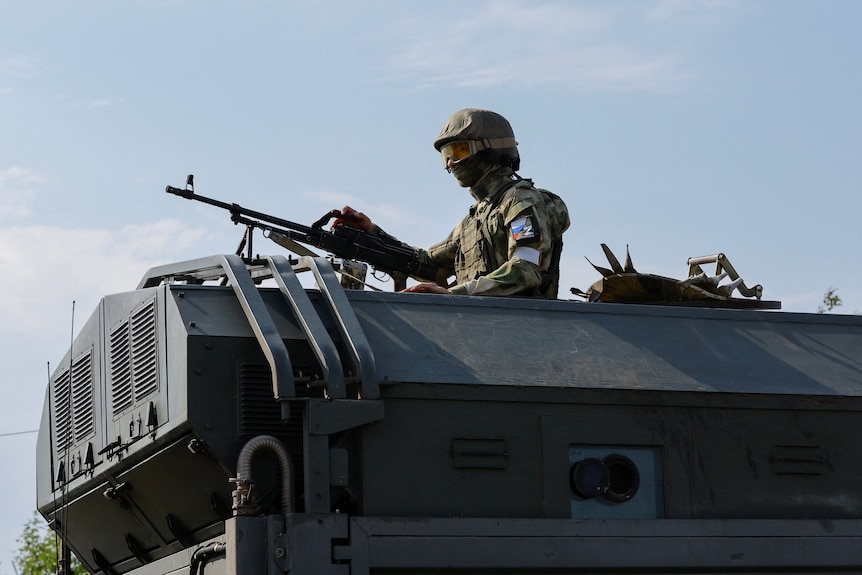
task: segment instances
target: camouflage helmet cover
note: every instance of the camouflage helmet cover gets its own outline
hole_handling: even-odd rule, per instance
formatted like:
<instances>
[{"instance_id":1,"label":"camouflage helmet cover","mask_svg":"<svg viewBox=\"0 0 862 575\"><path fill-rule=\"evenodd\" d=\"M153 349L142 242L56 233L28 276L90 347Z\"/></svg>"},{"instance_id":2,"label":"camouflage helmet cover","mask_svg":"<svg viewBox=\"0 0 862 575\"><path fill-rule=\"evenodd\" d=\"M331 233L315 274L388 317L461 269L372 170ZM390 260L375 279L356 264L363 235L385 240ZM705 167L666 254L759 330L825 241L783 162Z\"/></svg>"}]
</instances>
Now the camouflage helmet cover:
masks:
<instances>
[{"instance_id":1,"label":"camouflage helmet cover","mask_svg":"<svg viewBox=\"0 0 862 575\"><path fill-rule=\"evenodd\" d=\"M483 149L506 150L512 157L517 158L517 145L512 128L508 121L501 115L488 110L473 108L466 108L458 111L448 118L434 143L434 147L439 151L447 143L458 140L471 140L484 143Z\"/></svg>"}]
</instances>

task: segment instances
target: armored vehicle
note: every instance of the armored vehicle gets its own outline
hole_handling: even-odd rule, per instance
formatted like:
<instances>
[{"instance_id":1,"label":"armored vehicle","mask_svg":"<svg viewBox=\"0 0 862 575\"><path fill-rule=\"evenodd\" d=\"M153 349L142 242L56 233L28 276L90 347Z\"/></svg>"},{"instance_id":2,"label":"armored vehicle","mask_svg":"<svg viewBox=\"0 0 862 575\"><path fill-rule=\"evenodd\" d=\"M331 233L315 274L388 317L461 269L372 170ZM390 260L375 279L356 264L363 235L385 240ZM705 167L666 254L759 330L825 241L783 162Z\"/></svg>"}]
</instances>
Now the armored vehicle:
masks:
<instances>
[{"instance_id":1,"label":"armored vehicle","mask_svg":"<svg viewBox=\"0 0 862 575\"><path fill-rule=\"evenodd\" d=\"M72 343L48 385L38 444L37 494L39 510L92 574L337 575L477 573L854 573L862 567L862 449L856 435L862 421L862 318L711 306L636 304L376 292L344 289L329 259L239 256L231 253L150 269L135 290L104 297Z\"/></svg>"}]
</instances>

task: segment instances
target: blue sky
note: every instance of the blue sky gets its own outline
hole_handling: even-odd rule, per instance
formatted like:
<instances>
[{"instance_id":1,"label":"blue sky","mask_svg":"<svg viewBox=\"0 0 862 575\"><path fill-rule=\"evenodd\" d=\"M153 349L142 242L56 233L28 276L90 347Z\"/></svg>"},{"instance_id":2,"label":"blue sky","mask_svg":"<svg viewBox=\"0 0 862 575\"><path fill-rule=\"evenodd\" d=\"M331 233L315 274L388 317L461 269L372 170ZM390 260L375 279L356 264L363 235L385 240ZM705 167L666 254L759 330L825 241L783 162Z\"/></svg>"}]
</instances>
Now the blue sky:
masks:
<instances>
[{"instance_id":1,"label":"blue sky","mask_svg":"<svg viewBox=\"0 0 862 575\"><path fill-rule=\"evenodd\" d=\"M628 244L639 272L684 277L687 257L725 252L748 285L762 283L765 299L780 300L789 312L815 312L826 289L837 287L846 314L862 310L862 274L858 265L862 172L862 45L862 3L852 1L740 0L410 2L406 1L324 2L78 1L7 2L0 18L0 228L2 279L0 286L1 434L37 429L49 363L59 361L69 344L74 300L77 325L83 325L102 294L131 290L150 266L234 250L242 232L220 211L164 194L165 185L181 186L187 173L195 173L197 192L308 224L329 209L349 204L367 213L387 231L417 246L427 246L443 238L467 210L472 200L443 169L432 143L446 117L462 107L486 107L507 116L516 132L522 159L521 175L562 196L571 208L572 226L565 237L561 294L573 286L585 289L599 277L584 258L603 264L600 242L623 255ZM15 542L34 505L35 434L0 437L0 454L10 464L0 481L8 501L0 521L0 575L9 575ZM258 251L280 251L258 239Z\"/></svg>"}]
</instances>

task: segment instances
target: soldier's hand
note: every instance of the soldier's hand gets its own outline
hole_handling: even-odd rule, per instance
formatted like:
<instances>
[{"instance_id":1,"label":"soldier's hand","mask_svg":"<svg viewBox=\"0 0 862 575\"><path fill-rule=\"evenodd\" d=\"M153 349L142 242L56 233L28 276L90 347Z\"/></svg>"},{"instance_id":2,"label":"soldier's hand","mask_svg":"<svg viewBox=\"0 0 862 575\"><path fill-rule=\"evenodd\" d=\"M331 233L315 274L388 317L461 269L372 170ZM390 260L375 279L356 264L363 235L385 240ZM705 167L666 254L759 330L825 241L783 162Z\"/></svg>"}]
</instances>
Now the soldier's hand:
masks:
<instances>
[{"instance_id":1,"label":"soldier's hand","mask_svg":"<svg viewBox=\"0 0 862 575\"><path fill-rule=\"evenodd\" d=\"M452 294L452 292L447 288L431 282L423 282L402 290L402 292L413 293L424 293L447 294Z\"/></svg>"},{"instance_id":2,"label":"soldier's hand","mask_svg":"<svg viewBox=\"0 0 862 575\"><path fill-rule=\"evenodd\" d=\"M348 206L344 206L341 211L334 210L330 213L336 218L332 225L333 228L337 226L346 226L363 230L369 232L374 232L375 226L368 216Z\"/></svg>"}]
</instances>

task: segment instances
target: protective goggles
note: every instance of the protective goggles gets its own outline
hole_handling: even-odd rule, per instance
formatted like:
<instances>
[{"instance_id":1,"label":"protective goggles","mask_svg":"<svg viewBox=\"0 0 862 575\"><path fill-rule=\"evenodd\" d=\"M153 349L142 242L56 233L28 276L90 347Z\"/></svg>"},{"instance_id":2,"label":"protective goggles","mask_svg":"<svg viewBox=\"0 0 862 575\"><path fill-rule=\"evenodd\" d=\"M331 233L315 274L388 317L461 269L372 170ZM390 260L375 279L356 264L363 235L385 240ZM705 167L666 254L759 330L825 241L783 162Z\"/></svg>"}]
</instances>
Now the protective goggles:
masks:
<instances>
[{"instance_id":1,"label":"protective goggles","mask_svg":"<svg viewBox=\"0 0 862 575\"><path fill-rule=\"evenodd\" d=\"M458 140L450 142L440 148L444 168L448 168L448 161L458 162L471 156L479 151L491 149L498 149L513 148L517 146L517 141L513 138L498 138L496 139L466 140Z\"/></svg>"},{"instance_id":2,"label":"protective goggles","mask_svg":"<svg viewBox=\"0 0 862 575\"><path fill-rule=\"evenodd\" d=\"M454 141L447 144L440 149L444 166L444 167L448 168L448 162L450 158L453 162L457 162L470 156L477 152L476 140L462 140L460 141Z\"/></svg>"}]
</instances>

